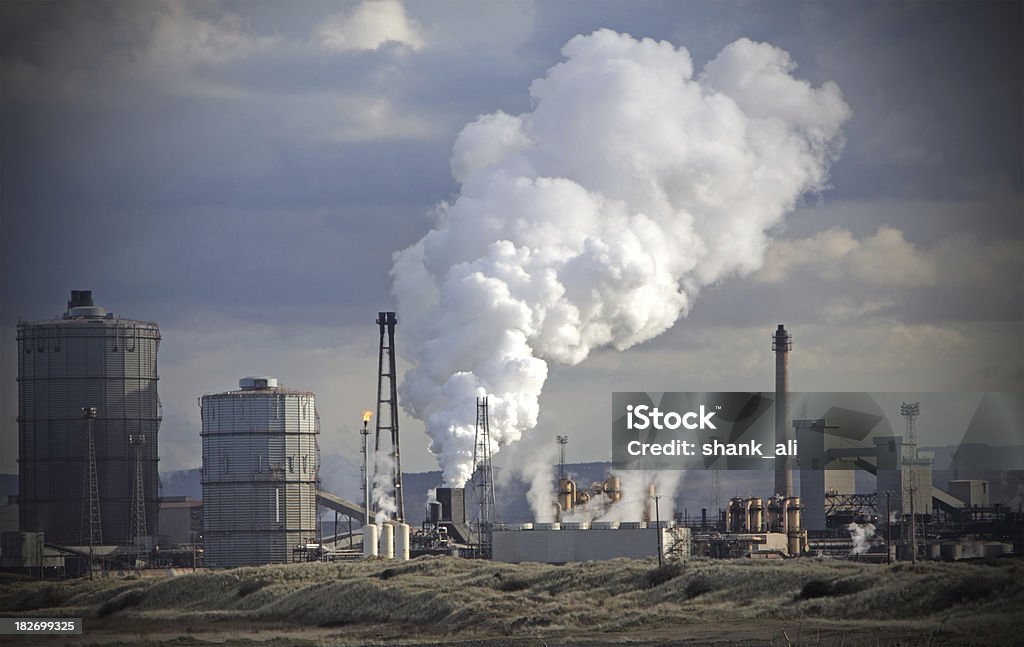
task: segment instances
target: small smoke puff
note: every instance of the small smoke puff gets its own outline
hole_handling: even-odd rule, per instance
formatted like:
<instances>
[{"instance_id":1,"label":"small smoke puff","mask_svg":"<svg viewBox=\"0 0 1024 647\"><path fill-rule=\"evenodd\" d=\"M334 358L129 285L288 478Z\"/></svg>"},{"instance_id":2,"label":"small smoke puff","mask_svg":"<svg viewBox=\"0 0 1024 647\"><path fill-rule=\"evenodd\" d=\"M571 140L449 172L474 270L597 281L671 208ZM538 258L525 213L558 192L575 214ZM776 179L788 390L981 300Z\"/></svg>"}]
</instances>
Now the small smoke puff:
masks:
<instances>
[{"instance_id":1,"label":"small smoke puff","mask_svg":"<svg viewBox=\"0 0 1024 647\"><path fill-rule=\"evenodd\" d=\"M687 313L700 288L730 276L749 274L760 267L769 233L806 192L820 190L841 144L840 127L850 113L834 83L817 88L792 76L793 63L783 50L745 40L730 45L696 77L688 51L667 43L601 30L573 38L562 50L565 59L529 86L534 109L518 116L498 112L469 123L456 140L450 165L461 186L458 198L441 209L437 225L418 242L394 256L394 290L408 335L405 347L413 366L402 385L404 407L425 424L447 485L462 486L472 473L476 397L490 397L492 455L536 426L548 360L574 366L603 345L622 350L661 334Z\"/></svg>"},{"instance_id":2,"label":"small smoke puff","mask_svg":"<svg viewBox=\"0 0 1024 647\"><path fill-rule=\"evenodd\" d=\"M871 539L875 536L876 529L874 525L869 523L865 524L859 524L852 522L846 528L850 533L853 544L853 548L850 554L857 555L862 554L868 551L871 546Z\"/></svg>"}]
</instances>

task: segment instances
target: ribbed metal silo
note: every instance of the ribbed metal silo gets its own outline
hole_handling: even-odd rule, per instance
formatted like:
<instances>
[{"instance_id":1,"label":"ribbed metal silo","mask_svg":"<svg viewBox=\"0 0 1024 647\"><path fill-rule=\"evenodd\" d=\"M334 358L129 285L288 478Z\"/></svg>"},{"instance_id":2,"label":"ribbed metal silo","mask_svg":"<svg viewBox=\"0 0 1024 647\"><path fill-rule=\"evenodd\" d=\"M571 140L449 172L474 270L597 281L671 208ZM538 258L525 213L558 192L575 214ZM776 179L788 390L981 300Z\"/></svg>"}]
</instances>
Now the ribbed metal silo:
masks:
<instances>
[{"instance_id":1,"label":"ribbed metal silo","mask_svg":"<svg viewBox=\"0 0 1024 647\"><path fill-rule=\"evenodd\" d=\"M203 450L204 562L210 566L230 567L291 561L293 548L316 539L317 533L316 515L319 462L318 440L319 423L314 393L281 387L272 377L249 377L240 379L239 390L203 396L200 400Z\"/></svg>"},{"instance_id":2,"label":"ribbed metal silo","mask_svg":"<svg viewBox=\"0 0 1024 647\"><path fill-rule=\"evenodd\" d=\"M157 357L161 336L156 323L120 318L94 305L91 291L73 291L63 318L18 323L19 449L20 526L23 531L44 531L46 541L72 545L83 542L83 502L87 449L87 425L81 410L86 407L95 407L94 431L96 464L103 542L107 544L130 544L131 495L135 477L134 449L128 439L132 436L146 436L141 451L147 533L154 537L158 531L158 434L161 412L157 388Z\"/></svg>"}]
</instances>

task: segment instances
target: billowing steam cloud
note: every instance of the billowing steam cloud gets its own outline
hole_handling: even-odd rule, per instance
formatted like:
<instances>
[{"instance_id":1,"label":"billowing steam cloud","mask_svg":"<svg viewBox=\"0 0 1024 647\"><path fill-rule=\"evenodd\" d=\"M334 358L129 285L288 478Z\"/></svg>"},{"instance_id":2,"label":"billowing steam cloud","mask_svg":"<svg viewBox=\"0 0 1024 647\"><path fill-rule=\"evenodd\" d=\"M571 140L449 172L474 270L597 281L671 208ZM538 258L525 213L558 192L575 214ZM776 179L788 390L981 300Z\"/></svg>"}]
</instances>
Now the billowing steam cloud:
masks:
<instances>
[{"instance_id":1,"label":"billowing steam cloud","mask_svg":"<svg viewBox=\"0 0 1024 647\"><path fill-rule=\"evenodd\" d=\"M424 420L447 485L462 486L472 474L476 396L489 395L493 452L515 441L536 425L548 361L578 364L595 348L610 345L620 351L661 334L686 314L700 288L732 275L746 275L760 267L768 233L806 192L823 189L829 166L841 147L840 126L851 114L837 86L830 82L816 88L792 76L795 65L784 50L743 39L728 45L696 75L687 50L604 30L571 39L561 51L566 59L530 85L534 110L517 116L496 111L467 125L456 139L450 166L462 189L453 203L439 205L437 225L414 245L396 254L392 274L412 366L403 385L404 404L412 415Z\"/></svg>"},{"instance_id":2,"label":"billowing steam cloud","mask_svg":"<svg viewBox=\"0 0 1024 647\"><path fill-rule=\"evenodd\" d=\"M875 534L876 530L875 526L871 523L863 524L859 524L852 522L846 527L850 534L853 545L851 553L853 555L863 554L869 550L871 546L871 541Z\"/></svg>"}]
</instances>

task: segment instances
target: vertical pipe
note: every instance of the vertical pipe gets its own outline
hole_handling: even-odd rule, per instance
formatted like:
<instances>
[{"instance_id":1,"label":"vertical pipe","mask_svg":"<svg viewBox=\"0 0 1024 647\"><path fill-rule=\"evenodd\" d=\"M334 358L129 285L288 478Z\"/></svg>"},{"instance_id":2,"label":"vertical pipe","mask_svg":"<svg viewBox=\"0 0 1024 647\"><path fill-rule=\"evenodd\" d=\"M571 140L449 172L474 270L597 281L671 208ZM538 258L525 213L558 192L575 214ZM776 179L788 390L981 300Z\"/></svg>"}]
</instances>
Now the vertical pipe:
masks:
<instances>
[{"instance_id":1,"label":"vertical pipe","mask_svg":"<svg viewBox=\"0 0 1024 647\"><path fill-rule=\"evenodd\" d=\"M275 523L280 523L280 488L275 488Z\"/></svg>"},{"instance_id":2,"label":"vertical pipe","mask_svg":"<svg viewBox=\"0 0 1024 647\"><path fill-rule=\"evenodd\" d=\"M361 433L362 443L363 465L362 475L363 479L364 509L364 516L363 523L364 527L369 525L370 515L370 497L369 486L368 463L368 451L367 440L369 432L368 429L368 420L364 415L363 425L363 429Z\"/></svg>"}]
</instances>

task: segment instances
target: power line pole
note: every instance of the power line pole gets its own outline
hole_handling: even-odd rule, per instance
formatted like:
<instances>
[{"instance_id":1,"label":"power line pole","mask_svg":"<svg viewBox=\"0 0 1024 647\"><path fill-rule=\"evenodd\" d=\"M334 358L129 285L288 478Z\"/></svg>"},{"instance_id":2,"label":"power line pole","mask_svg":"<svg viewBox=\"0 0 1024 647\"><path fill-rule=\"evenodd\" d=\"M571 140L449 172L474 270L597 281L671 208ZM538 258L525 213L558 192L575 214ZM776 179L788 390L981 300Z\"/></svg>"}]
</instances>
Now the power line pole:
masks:
<instances>
[{"instance_id":1,"label":"power line pole","mask_svg":"<svg viewBox=\"0 0 1024 647\"><path fill-rule=\"evenodd\" d=\"M87 427L87 453L84 474L82 532L83 538L87 540L89 547L89 577L93 580L94 564L94 546L103 544L102 536L100 502L94 435L94 421L97 415L97 407L82 407L81 412Z\"/></svg>"},{"instance_id":2,"label":"power line pole","mask_svg":"<svg viewBox=\"0 0 1024 647\"><path fill-rule=\"evenodd\" d=\"M886 503L886 547L887 553L886 560L887 564L891 564L892 553L891 540L891 508L890 497L891 493L890 489L885 491Z\"/></svg>"},{"instance_id":3,"label":"power line pole","mask_svg":"<svg viewBox=\"0 0 1024 647\"><path fill-rule=\"evenodd\" d=\"M660 506L659 504L661 496L656 494L653 497L655 501L656 523L656 528L658 547L658 559L659 567L663 566L663 550L662 529L660 525Z\"/></svg>"}]
</instances>

